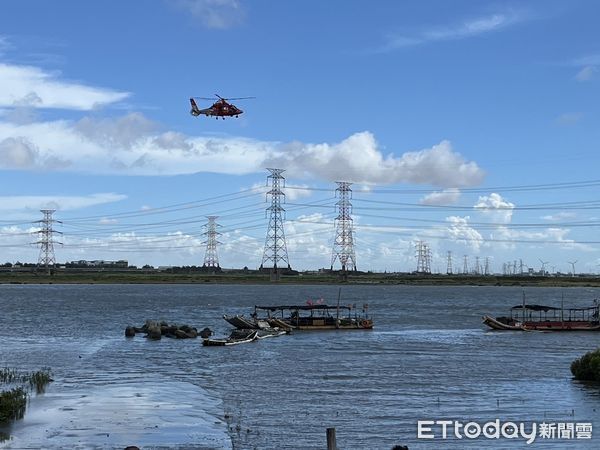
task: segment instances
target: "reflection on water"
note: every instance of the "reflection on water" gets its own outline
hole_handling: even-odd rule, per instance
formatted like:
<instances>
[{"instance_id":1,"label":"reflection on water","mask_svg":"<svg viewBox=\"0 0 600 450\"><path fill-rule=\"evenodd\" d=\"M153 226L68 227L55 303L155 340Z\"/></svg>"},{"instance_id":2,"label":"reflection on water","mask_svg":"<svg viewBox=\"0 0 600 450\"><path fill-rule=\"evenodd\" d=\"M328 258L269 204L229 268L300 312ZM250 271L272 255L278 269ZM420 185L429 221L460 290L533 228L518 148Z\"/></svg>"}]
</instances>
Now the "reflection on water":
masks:
<instances>
[{"instance_id":1,"label":"reflection on water","mask_svg":"<svg viewBox=\"0 0 600 450\"><path fill-rule=\"evenodd\" d=\"M335 426L340 449L389 449L397 443L412 448L523 448L523 441L417 441L416 420L425 419L487 420L593 422L596 428L592 441L537 440L534 448L600 448L600 390L571 380L569 365L574 358L600 345L600 333L547 333L487 332L481 324L481 314L503 315L521 299L521 288L468 287L344 286L341 299L348 303L367 303L375 321L375 330L305 332L228 348L203 348L199 340L177 340L147 341L141 337L123 338L125 325L140 325L149 318L213 328L217 334L227 334L228 324L221 319L222 313L248 313L255 303L303 303L309 298L323 297L333 303L337 298L337 286L0 286L0 300L4 314L0 316L0 364L30 370L51 366L56 380L45 395L32 400L27 417L12 428L13 440L3 446L32 446L45 441L44 448L143 445L187 448L314 449L325 447L325 428ZM560 289L538 288L527 291L539 303L573 302L586 305L599 291L587 289Z\"/></svg>"}]
</instances>

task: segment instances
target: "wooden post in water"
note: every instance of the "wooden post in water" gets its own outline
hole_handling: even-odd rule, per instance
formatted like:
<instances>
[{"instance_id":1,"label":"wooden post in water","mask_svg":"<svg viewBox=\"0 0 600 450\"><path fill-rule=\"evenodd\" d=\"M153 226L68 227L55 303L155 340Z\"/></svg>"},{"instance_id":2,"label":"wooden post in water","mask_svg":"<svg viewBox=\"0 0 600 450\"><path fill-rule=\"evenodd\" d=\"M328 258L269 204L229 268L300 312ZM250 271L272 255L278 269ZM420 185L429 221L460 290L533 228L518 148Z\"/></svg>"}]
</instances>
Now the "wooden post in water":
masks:
<instances>
[{"instance_id":1,"label":"wooden post in water","mask_svg":"<svg viewBox=\"0 0 600 450\"><path fill-rule=\"evenodd\" d=\"M336 429L334 428L327 428L326 432L327 440L327 450L337 450L336 437Z\"/></svg>"},{"instance_id":2,"label":"wooden post in water","mask_svg":"<svg viewBox=\"0 0 600 450\"><path fill-rule=\"evenodd\" d=\"M563 290L561 297L561 328L564 328L564 292Z\"/></svg>"},{"instance_id":3,"label":"wooden post in water","mask_svg":"<svg viewBox=\"0 0 600 450\"><path fill-rule=\"evenodd\" d=\"M339 310L341 294L341 288L340 286L338 293L337 303L336 320L336 329L338 329L340 324L339 315Z\"/></svg>"}]
</instances>

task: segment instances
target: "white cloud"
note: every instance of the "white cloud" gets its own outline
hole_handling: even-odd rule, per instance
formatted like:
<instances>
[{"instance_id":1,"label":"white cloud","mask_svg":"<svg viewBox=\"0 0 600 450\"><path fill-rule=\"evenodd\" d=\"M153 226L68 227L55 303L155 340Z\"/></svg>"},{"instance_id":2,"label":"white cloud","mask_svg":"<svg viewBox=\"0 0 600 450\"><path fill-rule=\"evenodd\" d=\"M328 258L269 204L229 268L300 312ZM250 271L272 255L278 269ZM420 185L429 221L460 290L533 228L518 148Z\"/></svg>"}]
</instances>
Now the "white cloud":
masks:
<instances>
[{"instance_id":1,"label":"white cloud","mask_svg":"<svg viewBox=\"0 0 600 450\"><path fill-rule=\"evenodd\" d=\"M450 224L445 231L446 235L454 242L462 243L470 247L475 251L479 251L484 242L483 236L475 229L471 227L469 223L470 217L468 216L463 217L455 216L450 216L445 219Z\"/></svg>"},{"instance_id":2,"label":"white cloud","mask_svg":"<svg viewBox=\"0 0 600 450\"><path fill-rule=\"evenodd\" d=\"M249 189L258 193L266 194L268 191L270 189L268 185L263 182L257 182L252 185ZM240 190L244 191L248 188L243 188Z\"/></svg>"},{"instance_id":3,"label":"white cloud","mask_svg":"<svg viewBox=\"0 0 600 450\"><path fill-rule=\"evenodd\" d=\"M219 258L221 267L241 267L246 266L252 269L258 268L261 262L264 248L264 238L258 239L248 235L236 229L235 231L223 233L220 239L224 244L218 247Z\"/></svg>"},{"instance_id":4,"label":"white cloud","mask_svg":"<svg viewBox=\"0 0 600 450\"><path fill-rule=\"evenodd\" d=\"M308 185L302 184L295 184L293 185L286 185L282 190L284 194L284 198L283 202L294 201L301 198L305 198L311 196L313 192ZM262 194L262 198L268 201L267 193L271 188L263 182L257 182L252 185L249 189L259 194ZM247 188L242 188L243 191L247 190Z\"/></svg>"},{"instance_id":5,"label":"white cloud","mask_svg":"<svg viewBox=\"0 0 600 450\"><path fill-rule=\"evenodd\" d=\"M106 225L119 223L117 219L112 219L104 217L98 221L99 224Z\"/></svg>"},{"instance_id":6,"label":"white cloud","mask_svg":"<svg viewBox=\"0 0 600 450\"><path fill-rule=\"evenodd\" d=\"M0 211L9 211L38 210L48 208L64 211L77 209L109 203L117 202L128 197L122 194L108 193L99 193L86 196L7 196L0 197Z\"/></svg>"},{"instance_id":7,"label":"white cloud","mask_svg":"<svg viewBox=\"0 0 600 450\"><path fill-rule=\"evenodd\" d=\"M29 146L37 150L37 157L18 161L22 165L29 164L32 168L41 166L39 160L49 167L49 161L70 171L103 174L152 175L171 175L204 172L243 174L264 171L265 167L278 167L287 169L287 176L316 178L329 181L342 180L361 183L387 184L401 182L449 187L476 185L483 180L484 172L475 162L469 162L453 150L450 142L444 141L428 149L405 153L398 158L391 154L384 158L373 135L368 132L357 133L338 143L307 144L298 142L288 144L260 141L237 137L222 138L210 137L189 137L169 131L160 133L157 125L138 113L112 119L100 119L84 118L77 122L61 121L18 124L0 121L0 140L25 138Z\"/></svg>"},{"instance_id":8,"label":"white cloud","mask_svg":"<svg viewBox=\"0 0 600 450\"><path fill-rule=\"evenodd\" d=\"M541 218L548 221L555 222L567 219L572 219L576 217L576 214L572 212L568 212L564 211L551 215L542 216Z\"/></svg>"},{"instance_id":9,"label":"white cloud","mask_svg":"<svg viewBox=\"0 0 600 450\"><path fill-rule=\"evenodd\" d=\"M99 119L87 117L83 118L73 125L73 129L85 139L95 143L107 149L115 149L118 151L129 150L139 143L143 143L159 129L159 125L148 119L141 113L129 113L124 116L113 118L105 118ZM175 133L165 133L166 136L157 135L154 143L157 147L165 149L174 148L172 143Z\"/></svg>"},{"instance_id":10,"label":"white cloud","mask_svg":"<svg viewBox=\"0 0 600 450\"><path fill-rule=\"evenodd\" d=\"M461 194L459 189L453 188L445 189L445 190L428 194L420 200L420 203L426 205L449 205L457 203L459 199Z\"/></svg>"},{"instance_id":11,"label":"white cloud","mask_svg":"<svg viewBox=\"0 0 600 450\"><path fill-rule=\"evenodd\" d=\"M238 0L177 0L176 5L180 8L192 14L192 16L200 20L203 26L214 29L225 29L230 28L242 22L245 15L243 8Z\"/></svg>"},{"instance_id":12,"label":"white cloud","mask_svg":"<svg viewBox=\"0 0 600 450\"><path fill-rule=\"evenodd\" d=\"M506 224L511 222L512 218L513 210L515 206L514 204L502 198L501 194L492 193L488 196L480 196L477 202L474 206L475 209L490 217L494 222Z\"/></svg>"},{"instance_id":13,"label":"white cloud","mask_svg":"<svg viewBox=\"0 0 600 450\"><path fill-rule=\"evenodd\" d=\"M1 56L8 50L12 48L12 46L9 41L7 37L3 36L0 36L0 56Z\"/></svg>"},{"instance_id":14,"label":"white cloud","mask_svg":"<svg viewBox=\"0 0 600 450\"><path fill-rule=\"evenodd\" d=\"M379 49L379 52L387 52L401 48L441 41L455 40L468 38L491 32L497 31L517 23L525 19L524 14L513 11L500 13L468 20L449 26L426 29L409 36L403 35L393 35L389 36L387 42L383 47Z\"/></svg>"},{"instance_id":15,"label":"white cloud","mask_svg":"<svg viewBox=\"0 0 600 450\"><path fill-rule=\"evenodd\" d=\"M70 165L69 161L55 155L50 151L43 155L41 155L36 145L28 141L25 137L18 136L16 137L8 137L0 141L0 168L25 170L32 169L48 170L63 169Z\"/></svg>"},{"instance_id":16,"label":"white cloud","mask_svg":"<svg viewBox=\"0 0 600 450\"><path fill-rule=\"evenodd\" d=\"M567 62L567 65L574 66L596 66L600 65L600 54L590 54Z\"/></svg>"},{"instance_id":17,"label":"white cloud","mask_svg":"<svg viewBox=\"0 0 600 450\"><path fill-rule=\"evenodd\" d=\"M296 184L292 186L290 185L286 186L285 190L284 190L287 200L292 201L302 198L305 198L311 196L313 192L308 185L304 184Z\"/></svg>"},{"instance_id":18,"label":"white cloud","mask_svg":"<svg viewBox=\"0 0 600 450\"><path fill-rule=\"evenodd\" d=\"M383 156L374 137L369 131L354 134L341 142L333 144L308 144L294 143L283 146L268 155L266 161L270 166L286 168L291 175L298 177L314 177L330 181L341 180L359 183L389 184L402 182L420 184L428 184L447 187L475 185L483 181L484 173L474 162L468 162L459 154L454 152L449 141L444 141L428 149L405 153L398 158L393 155Z\"/></svg>"},{"instance_id":19,"label":"white cloud","mask_svg":"<svg viewBox=\"0 0 600 450\"><path fill-rule=\"evenodd\" d=\"M290 265L294 268L302 270L313 269L316 267L326 267L330 265L332 253L332 242L334 234L333 221L320 213L315 213L311 214L298 216L295 220L286 222L285 228L287 247L290 261Z\"/></svg>"},{"instance_id":20,"label":"white cloud","mask_svg":"<svg viewBox=\"0 0 600 450\"><path fill-rule=\"evenodd\" d=\"M583 82L588 81L592 79L594 74L597 70L594 66L589 65L584 67L575 75L575 79L580 82Z\"/></svg>"},{"instance_id":21,"label":"white cloud","mask_svg":"<svg viewBox=\"0 0 600 450\"><path fill-rule=\"evenodd\" d=\"M572 125L578 122L583 118L583 114L579 112L572 112L570 113L565 113L556 118L555 121L556 124L565 126Z\"/></svg>"},{"instance_id":22,"label":"white cloud","mask_svg":"<svg viewBox=\"0 0 600 450\"><path fill-rule=\"evenodd\" d=\"M36 166L38 155L38 150L35 148L23 138L14 138L10 137L0 141L0 164L2 167L16 169L30 168Z\"/></svg>"},{"instance_id":23,"label":"white cloud","mask_svg":"<svg viewBox=\"0 0 600 450\"><path fill-rule=\"evenodd\" d=\"M552 227L540 230L524 230L514 229L507 227L498 227L495 232L490 235L492 239L511 241L516 241L500 243L503 247L515 249L517 246L521 247L530 240L535 241L528 245L532 248L542 248L547 247L548 243L561 244L551 248L559 248L563 250L596 251L593 246L585 244L578 243L573 239L567 237L571 230L567 228Z\"/></svg>"},{"instance_id":24,"label":"white cloud","mask_svg":"<svg viewBox=\"0 0 600 450\"><path fill-rule=\"evenodd\" d=\"M54 108L76 110L91 110L102 106L120 101L128 97L129 93L88 86L75 82L64 81L59 79L59 74L48 72L34 66L23 66L0 63L0 107Z\"/></svg>"}]
</instances>

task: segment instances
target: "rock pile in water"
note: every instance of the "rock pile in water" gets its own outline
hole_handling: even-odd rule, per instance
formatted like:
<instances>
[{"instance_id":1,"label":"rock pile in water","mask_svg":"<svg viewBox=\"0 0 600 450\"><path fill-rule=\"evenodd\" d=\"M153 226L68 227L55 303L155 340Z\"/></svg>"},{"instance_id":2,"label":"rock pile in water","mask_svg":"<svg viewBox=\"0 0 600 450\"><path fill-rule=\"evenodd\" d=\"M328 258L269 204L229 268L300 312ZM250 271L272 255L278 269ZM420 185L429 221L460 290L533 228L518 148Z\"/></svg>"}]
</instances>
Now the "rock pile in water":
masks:
<instances>
[{"instance_id":1,"label":"rock pile in water","mask_svg":"<svg viewBox=\"0 0 600 450\"><path fill-rule=\"evenodd\" d=\"M152 320L146 320L145 324L141 327L127 326L125 330L125 337L134 337L138 333L145 333L147 339L159 340L163 337L182 339L195 338L200 335L201 337L206 338L213 334L209 328L205 328L199 332L196 328L188 325L182 325L170 324L164 321L159 322Z\"/></svg>"}]
</instances>

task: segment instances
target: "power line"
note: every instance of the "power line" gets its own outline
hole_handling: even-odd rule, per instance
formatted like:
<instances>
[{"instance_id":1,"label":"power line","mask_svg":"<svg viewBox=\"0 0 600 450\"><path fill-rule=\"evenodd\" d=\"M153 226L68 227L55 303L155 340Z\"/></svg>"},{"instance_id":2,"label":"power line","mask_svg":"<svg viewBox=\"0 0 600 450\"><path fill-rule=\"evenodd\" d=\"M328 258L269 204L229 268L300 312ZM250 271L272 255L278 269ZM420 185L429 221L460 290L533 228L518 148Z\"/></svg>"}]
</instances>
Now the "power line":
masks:
<instances>
[{"instance_id":1,"label":"power line","mask_svg":"<svg viewBox=\"0 0 600 450\"><path fill-rule=\"evenodd\" d=\"M385 188L381 185L369 185L369 187L364 189L355 189L354 192L367 193L400 194L427 194L440 192L440 190L456 189L464 193L487 193L490 191L503 191L507 192L557 190L585 188L588 187L596 187L600 186L600 180L585 180L583 181L563 182L527 185L485 186L474 188L449 186L444 188L414 189L393 189ZM294 189L310 191L325 191L328 189L302 186L292 186L287 186L287 189Z\"/></svg>"}]
</instances>

